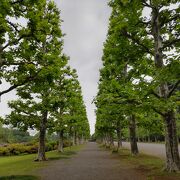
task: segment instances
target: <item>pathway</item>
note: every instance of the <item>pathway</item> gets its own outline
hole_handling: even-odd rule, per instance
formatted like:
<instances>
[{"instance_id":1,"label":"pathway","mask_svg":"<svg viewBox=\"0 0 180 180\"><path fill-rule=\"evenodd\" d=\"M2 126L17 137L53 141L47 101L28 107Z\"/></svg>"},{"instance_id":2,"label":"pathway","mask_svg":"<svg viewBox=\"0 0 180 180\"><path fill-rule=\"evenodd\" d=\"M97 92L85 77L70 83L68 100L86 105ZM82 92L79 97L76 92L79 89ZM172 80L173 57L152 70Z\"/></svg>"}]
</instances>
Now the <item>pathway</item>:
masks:
<instances>
[{"instance_id":1,"label":"pathway","mask_svg":"<svg viewBox=\"0 0 180 180\"><path fill-rule=\"evenodd\" d=\"M117 156L111 154L111 152L100 149L96 143L88 143L84 149L70 159L64 159L58 160L54 162L49 166L46 168L41 170L40 174L41 174L43 180L145 180L146 178L138 172L124 164L123 164Z\"/></svg>"}]
</instances>

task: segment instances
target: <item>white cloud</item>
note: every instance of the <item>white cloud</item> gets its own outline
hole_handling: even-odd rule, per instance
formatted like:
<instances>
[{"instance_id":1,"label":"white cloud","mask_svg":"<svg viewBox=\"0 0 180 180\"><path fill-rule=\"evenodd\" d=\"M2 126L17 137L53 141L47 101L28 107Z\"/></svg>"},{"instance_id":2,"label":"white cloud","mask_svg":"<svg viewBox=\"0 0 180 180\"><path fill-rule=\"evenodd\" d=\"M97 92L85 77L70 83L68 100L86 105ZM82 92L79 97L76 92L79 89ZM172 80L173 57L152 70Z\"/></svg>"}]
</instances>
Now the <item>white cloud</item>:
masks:
<instances>
[{"instance_id":1,"label":"white cloud","mask_svg":"<svg viewBox=\"0 0 180 180\"><path fill-rule=\"evenodd\" d=\"M110 9L107 5L108 0L55 0L58 6L61 11L61 18L64 22L62 24L63 33L66 34L65 38L64 49L65 53L71 58L70 63L72 67L77 69L78 74L79 78L82 88L84 98L87 108L87 113L91 128L91 133L95 132L94 131L95 117L94 111L95 107L91 102L97 93L97 85L99 78L99 69L101 66L101 61L103 46L103 42L105 41L107 32L108 25L108 21L110 14ZM9 113L11 109L8 109L7 102L16 98L15 91L9 93L2 96L0 104L0 115L4 115ZM5 85L1 86L2 89ZM5 86L8 87L7 84Z\"/></svg>"},{"instance_id":2,"label":"white cloud","mask_svg":"<svg viewBox=\"0 0 180 180\"><path fill-rule=\"evenodd\" d=\"M97 92L97 85L99 78L99 70L101 66L101 61L103 46L103 42L105 41L107 32L108 25L108 21L110 14L110 9L107 5L108 1L106 0L60 0L62 1L54 0L57 4L61 11L61 18L63 19L62 28L64 33L66 33L65 40L65 53L71 58L70 62L71 66L77 69L78 74L79 78L82 88L84 99L86 104L88 117L90 124L92 134L94 132L95 118L94 110L95 108L94 104L90 104L95 96L96 96Z\"/></svg>"}]
</instances>

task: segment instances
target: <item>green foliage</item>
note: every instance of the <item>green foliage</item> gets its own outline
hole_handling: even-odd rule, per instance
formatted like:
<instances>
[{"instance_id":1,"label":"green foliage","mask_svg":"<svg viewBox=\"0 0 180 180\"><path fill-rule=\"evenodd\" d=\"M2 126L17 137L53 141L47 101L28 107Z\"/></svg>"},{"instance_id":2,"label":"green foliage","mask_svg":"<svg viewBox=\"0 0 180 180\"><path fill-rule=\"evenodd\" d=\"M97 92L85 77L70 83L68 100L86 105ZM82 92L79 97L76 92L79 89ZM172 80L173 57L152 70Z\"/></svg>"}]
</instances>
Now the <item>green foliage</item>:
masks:
<instances>
[{"instance_id":1,"label":"green foliage","mask_svg":"<svg viewBox=\"0 0 180 180\"><path fill-rule=\"evenodd\" d=\"M179 44L178 29L178 16L179 8L176 1L170 3L169 1L154 1L150 2L146 1L124 1L112 0L109 4L113 10L109 22L109 28L107 38L104 44L103 57L102 56L103 67L100 71L99 90L95 100L97 109L96 112L97 119L96 126L96 136L102 139L103 138L107 139L107 136L113 136L118 126L120 125L123 137L128 139L128 132L129 118L131 115L135 115L137 122L137 133L139 137L162 138L165 133L162 119L169 110L176 111L176 116L177 122L179 112L175 110L178 109L179 89L180 80L179 79L179 52L178 48ZM156 35L154 34L153 17L153 10L158 10L160 15L159 20L161 26L160 31L163 47L157 51L162 51L163 57L162 66L158 67L154 53L157 52L154 45ZM159 89L162 85L167 83L168 93L167 91L165 96ZM149 15L144 15L144 12L148 9ZM174 3L174 9L169 8Z\"/></svg>"},{"instance_id":2,"label":"green foliage","mask_svg":"<svg viewBox=\"0 0 180 180\"><path fill-rule=\"evenodd\" d=\"M53 105L54 110L51 114L51 118L54 119L54 126L51 127L50 132L57 132L62 131L66 134L72 135L75 132L77 132L79 137L81 137L88 138L90 133L89 128L85 107L82 96L81 88L78 79L77 80L78 77L75 70L71 71L69 67L65 70L66 75L68 73L68 78L66 77L61 78L57 85L57 91L54 91L54 99L50 99L52 103L54 100L54 107Z\"/></svg>"},{"instance_id":3,"label":"green foliage","mask_svg":"<svg viewBox=\"0 0 180 180\"><path fill-rule=\"evenodd\" d=\"M30 41L32 42L36 40L35 36L39 31L41 29L31 22L36 19L44 23L40 18L38 11L45 5L46 1L37 2L33 0L23 1L24 2L19 1L15 2L12 0L2 0L0 3L0 21L1 25L0 32L0 67L1 71L0 76L0 80L5 80L10 83L10 87L6 89L1 91L0 94L1 95L5 94L19 86L20 86L32 80L36 75L34 70L35 66L33 58L33 54L35 54L35 47L27 42Z\"/></svg>"},{"instance_id":4,"label":"green foliage","mask_svg":"<svg viewBox=\"0 0 180 180\"><path fill-rule=\"evenodd\" d=\"M17 144L10 144L3 147L0 147L0 156L8 156L12 155L27 154L31 154L36 153L38 149L38 145L37 144L33 145Z\"/></svg>"},{"instance_id":5,"label":"green foliage","mask_svg":"<svg viewBox=\"0 0 180 180\"><path fill-rule=\"evenodd\" d=\"M33 154L38 152L38 143L18 143L16 144L8 144L0 147L0 156L8 156L24 154ZM46 151L50 151L58 149L57 148L57 143L56 141L54 142L50 142L46 143ZM64 147L68 147L69 145L67 141L66 141L64 145L66 146Z\"/></svg>"},{"instance_id":6,"label":"green foliage","mask_svg":"<svg viewBox=\"0 0 180 180\"><path fill-rule=\"evenodd\" d=\"M14 101L9 102L9 106L13 111L5 117L4 123L13 125L15 127L24 131L29 129L35 129L39 131L39 137L43 137L43 141L45 141L45 134L47 130L50 134L62 130L68 133L72 127L78 131L79 136L84 135L85 138L89 136L89 126L85 111L84 103L82 99L82 95L80 85L77 79L76 71L71 69L67 64L69 59L66 55L63 54L63 35L61 28L60 12L53 1L43 1L34 3L34 6L29 6L25 12L24 16L27 21L27 27L22 30L21 35L24 37L23 33L27 33L28 38L22 38L20 42L17 45L15 49L17 53L14 54L16 57L14 61L19 64L13 69L15 70L6 72L4 78L12 84L17 84L16 88L19 99ZM69 119L74 121L69 126Z\"/></svg>"}]
</instances>

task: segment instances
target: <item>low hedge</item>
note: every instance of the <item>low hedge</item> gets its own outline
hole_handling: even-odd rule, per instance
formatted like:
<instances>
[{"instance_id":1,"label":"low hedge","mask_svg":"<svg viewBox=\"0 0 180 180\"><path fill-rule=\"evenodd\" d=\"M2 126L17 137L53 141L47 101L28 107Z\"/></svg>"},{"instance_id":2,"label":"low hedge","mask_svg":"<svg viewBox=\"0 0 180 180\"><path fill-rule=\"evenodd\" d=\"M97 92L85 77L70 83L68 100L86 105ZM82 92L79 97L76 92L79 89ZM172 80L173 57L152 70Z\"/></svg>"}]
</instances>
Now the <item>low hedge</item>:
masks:
<instances>
[{"instance_id":1,"label":"low hedge","mask_svg":"<svg viewBox=\"0 0 180 180\"><path fill-rule=\"evenodd\" d=\"M21 143L11 144L7 144L3 146L0 147L0 156L7 156L23 154L30 154L37 153L38 151L38 143L36 142L31 142L27 143ZM46 151L50 151L55 150L57 149L58 143L55 141L51 142L46 143ZM67 140L64 140L63 146L66 147L68 147L72 145L72 143Z\"/></svg>"},{"instance_id":2,"label":"low hedge","mask_svg":"<svg viewBox=\"0 0 180 180\"><path fill-rule=\"evenodd\" d=\"M5 146L1 147L0 148L0 156L8 156L13 155L26 154L30 154L37 153L38 151L38 143L30 144L32 143L28 144L24 144L18 143L16 144L9 144ZM56 149L57 145L57 143L55 142L48 142L50 143L46 143L46 151L51 151Z\"/></svg>"},{"instance_id":3,"label":"low hedge","mask_svg":"<svg viewBox=\"0 0 180 180\"><path fill-rule=\"evenodd\" d=\"M71 141L67 140L64 140L63 143L63 147L68 147L73 145Z\"/></svg>"}]
</instances>

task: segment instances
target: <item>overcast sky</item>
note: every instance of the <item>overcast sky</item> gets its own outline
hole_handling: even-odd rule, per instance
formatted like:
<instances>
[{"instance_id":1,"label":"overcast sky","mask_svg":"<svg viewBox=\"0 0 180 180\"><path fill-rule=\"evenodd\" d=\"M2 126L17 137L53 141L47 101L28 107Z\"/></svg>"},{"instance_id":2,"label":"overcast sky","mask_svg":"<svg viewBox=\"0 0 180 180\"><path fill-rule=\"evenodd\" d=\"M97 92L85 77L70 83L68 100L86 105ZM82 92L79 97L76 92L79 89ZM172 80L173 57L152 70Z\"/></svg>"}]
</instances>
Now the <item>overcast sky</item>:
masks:
<instances>
[{"instance_id":1,"label":"overcast sky","mask_svg":"<svg viewBox=\"0 0 180 180\"><path fill-rule=\"evenodd\" d=\"M70 65L77 70L83 93L85 104L86 104L88 117L91 129L91 133L94 133L95 117L94 111L95 107L92 103L93 98L97 95L97 86L99 78L99 70L101 66L101 61L103 46L103 42L105 41L107 32L108 25L108 21L110 14L110 9L107 4L108 0L55 0L58 6L61 11L61 19L64 21L62 25L62 29L64 33L66 33L64 45L64 49L66 54L70 57Z\"/></svg>"},{"instance_id":2,"label":"overcast sky","mask_svg":"<svg viewBox=\"0 0 180 180\"><path fill-rule=\"evenodd\" d=\"M64 22L62 24L62 30L66 35L64 38L64 51L70 58L70 65L77 70L83 93L83 97L87 108L88 119L90 124L92 134L94 131L94 127L96 118L94 113L95 107L92 103L93 98L97 95L97 88L99 77L99 70L101 66L101 61L103 46L103 42L105 41L107 32L108 25L108 21L110 14L110 9L107 5L108 0L55 0L58 6L61 11L61 18ZM7 102L10 100L16 99L15 91L11 91L10 93L6 94L1 97L0 108L0 116L4 116L10 112L10 110L7 105ZM4 83L0 86L0 90L6 89L8 85Z\"/></svg>"}]
</instances>

